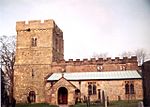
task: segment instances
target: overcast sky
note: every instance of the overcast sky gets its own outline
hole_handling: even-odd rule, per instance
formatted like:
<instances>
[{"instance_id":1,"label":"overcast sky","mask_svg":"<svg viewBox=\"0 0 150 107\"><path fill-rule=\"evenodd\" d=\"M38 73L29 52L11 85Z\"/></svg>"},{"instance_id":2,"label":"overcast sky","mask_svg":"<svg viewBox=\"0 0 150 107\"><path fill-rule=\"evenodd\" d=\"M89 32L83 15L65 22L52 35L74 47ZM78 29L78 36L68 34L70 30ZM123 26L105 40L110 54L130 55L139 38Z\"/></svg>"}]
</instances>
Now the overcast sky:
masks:
<instances>
[{"instance_id":1,"label":"overcast sky","mask_svg":"<svg viewBox=\"0 0 150 107\"><path fill-rule=\"evenodd\" d=\"M39 20L50 19L54 19L57 25L62 29L64 36L64 49L65 59L87 58L91 58L94 53L103 53L107 52L109 57L110 56L114 57L117 56L124 51L133 51L140 48L143 48L150 53L150 0L0 0L0 35L16 35L15 27L16 21Z\"/></svg>"}]
</instances>

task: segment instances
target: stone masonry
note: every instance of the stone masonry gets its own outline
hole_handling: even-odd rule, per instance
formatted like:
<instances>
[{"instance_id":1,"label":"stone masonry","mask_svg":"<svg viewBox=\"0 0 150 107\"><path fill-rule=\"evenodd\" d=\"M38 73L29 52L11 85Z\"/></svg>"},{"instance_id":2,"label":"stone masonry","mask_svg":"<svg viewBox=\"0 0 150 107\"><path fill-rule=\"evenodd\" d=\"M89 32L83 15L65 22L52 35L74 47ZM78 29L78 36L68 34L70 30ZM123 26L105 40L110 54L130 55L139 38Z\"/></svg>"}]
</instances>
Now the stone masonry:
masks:
<instances>
[{"instance_id":1,"label":"stone masonry","mask_svg":"<svg viewBox=\"0 0 150 107\"><path fill-rule=\"evenodd\" d=\"M58 27L53 20L45 20L42 24L42 22L37 20L35 21L29 21L28 23L22 22L17 22L16 27L17 34L16 51L16 60L15 64L14 81L14 95L17 101L18 102L22 102L27 101L27 96L29 91L31 90L35 90L37 102L45 102L44 87L45 82L44 78L51 72L51 64L53 61L62 60L64 56L63 53L63 34L61 30ZM36 46L32 46L33 39L35 39L36 37Z\"/></svg>"},{"instance_id":2,"label":"stone masonry","mask_svg":"<svg viewBox=\"0 0 150 107\"><path fill-rule=\"evenodd\" d=\"M116 71L135 70L139 70L137 62L137 58L134 56L130 58L125 57L121 59L121 58L117 57L114 59L109 58L105 59L101 58L97 59L91 58L93 59L82 59L84 60L76 59L74 62L72 58L67 61L64 60L64 46L63 33L59 27L55 24L54 20L45 20L42 22L39 20L27 21L29 22L21 21L16 23L17 38L16 45L16 59L14 69L15 67L14 76L14 96L17 102L17 103L21 103L28 102L27 98L30 91L34 91L36 95L35 103L46 102L58 105L58 91L60 87L65 87L68 91L68 99L67 104L71 105L75 104L75 97L74 92L76 89L80 89L81 95L81 99L84 99L84 96L87 96L87 83L91 81L80 81L80 87L79 85L79 81L68 81L64 78L61 79L53 85L46 80L52 73L57 72L103 72ZM107 94L110 100L117 100L120 98L125 101L128 97L124 93L124 87L125 81L133 81L135 85L135 93L134 97L132 96L133 99L142 99L142 79L136 79L134 80L121 80L101 81L97 80L96 83L97 89L101 90L107 90ZM91 96L91 101L96 101L98 97L97 93L96 95Z\"/></svg>"}]
</instances>

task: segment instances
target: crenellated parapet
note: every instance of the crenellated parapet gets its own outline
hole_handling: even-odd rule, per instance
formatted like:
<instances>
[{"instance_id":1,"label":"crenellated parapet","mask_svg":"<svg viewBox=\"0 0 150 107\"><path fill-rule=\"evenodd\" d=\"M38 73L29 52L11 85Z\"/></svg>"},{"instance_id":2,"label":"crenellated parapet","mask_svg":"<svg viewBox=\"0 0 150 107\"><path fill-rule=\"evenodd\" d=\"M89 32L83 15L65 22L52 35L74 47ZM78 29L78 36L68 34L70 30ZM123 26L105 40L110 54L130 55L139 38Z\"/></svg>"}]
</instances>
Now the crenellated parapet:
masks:
<instances>
[{"instance_id":1,"label":"crenellated parapet","mask_svg":"<svg viewBox=\"0 0 150 107\"><path fill-rule=\"evenodd\" d=\"M55 24L54 20L48 19L50 20L43 20L45 21L37 20L24 21L20 21L16 22L16 31L25 31L36 30L40 30L49 29L56 28L57 32L60 31L62 32L59 27Z\"/></svg>"},{"instance_id":2,"label":"crenellated parapet","mask_svg":"<svg viewBox=\"0 0 150 107\"><path fill-rule=\"evenodd\" d=\"M130 57L132 58L124 57L122 58L116 57L113 59L109 57L105 59L101 58L95 59L97 58L85 59L82 60L78 59L74 60L72 59L66 60L68 61L63 60L51 63L53 64L51 65L80 65L78 64L83 65L84 65L88 64L86 65L91 64L97 65L108 64L120 64L133 63L137 63L137 57L135 56Z\"/></svg>"},{"instance_id":3,"label":"crenellated parapet","mask_svg":"<svg viewBox=\"0 0 150 107\"><path fill-rule=\"evenodd\" d=\"M38 20L20 21L16 22L17 37L16 46L17 44L16 50L17 48L16 55L16 62L21 63L37 64L42 63L40 64L47 63L51 63L52 61L64 59L64 47L63 34L62 30L58 27L54 20L49 19L47 20Z\"/></svg>"}]
</instances>

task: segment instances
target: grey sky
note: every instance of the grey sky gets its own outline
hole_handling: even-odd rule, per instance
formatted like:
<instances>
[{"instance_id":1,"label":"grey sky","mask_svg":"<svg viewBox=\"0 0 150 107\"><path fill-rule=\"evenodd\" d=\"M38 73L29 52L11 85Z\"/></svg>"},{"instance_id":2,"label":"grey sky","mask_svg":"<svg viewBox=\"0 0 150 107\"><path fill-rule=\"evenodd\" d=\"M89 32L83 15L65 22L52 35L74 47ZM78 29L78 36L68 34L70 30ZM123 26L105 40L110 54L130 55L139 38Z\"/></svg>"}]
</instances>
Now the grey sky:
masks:
<instances>
[{"instance_id":1,"label":"grey sky","mask_svg":"<svg viewBox=\"0 0 150 107\"><path fill-rule=\"evenodd\" d=\"M139 48L143 48L150 52L150 47L149 49L150 41L150 0L0 0L0 35L16 35L15 27L16 21L25 20L30 20L43 19L41 20L48 19L54 19L57 25L62 29L64 34L65 52L65 59L72 58L74 59L79 58L89 58L95 53L101 53L108 52L110 56L118 56L121 52L126 51L133 51Z\"/></svg>"}]
</instances>

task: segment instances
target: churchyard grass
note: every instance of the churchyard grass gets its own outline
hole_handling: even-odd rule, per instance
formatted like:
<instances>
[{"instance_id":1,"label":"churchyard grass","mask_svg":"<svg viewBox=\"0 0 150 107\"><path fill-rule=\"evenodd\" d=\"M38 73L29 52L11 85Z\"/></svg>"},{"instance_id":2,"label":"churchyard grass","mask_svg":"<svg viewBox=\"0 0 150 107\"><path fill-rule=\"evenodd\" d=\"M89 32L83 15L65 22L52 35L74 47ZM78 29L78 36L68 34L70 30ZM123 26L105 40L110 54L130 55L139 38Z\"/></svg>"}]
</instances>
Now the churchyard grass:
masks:
<instances>
[{"instance_id":1,"label":"churchyard grass","mask_svg":"<svg viewBox=\"0 0 150 107\"><path fill-rule=\"evenodd\" d=\"M137 100L133 100L131 101L118 101L110 102L110 103L108 107L138 107L138 103L141 101Z\"/></svg>"},{"instance_id":2,"label":"churchyard grass","mask_svg":"<svg viewBox=\"0 0 150 107\"><path fill-rule=\"evenodd\" d=\"M138 103L141 101L137 100L133 100L131 101L116 101L110 102L108 106L106 107L138 107ZM34 104L16 104L16 107L59 107L55 105L50 105L45 103L38 103ZM97 103L90 103L90 107L104 107L103 104ZM87 107L87 104L85 103L79 103L77 104L70 107Z\"/></svg>"},{"instance_id":3,"label":"churchyard grass","mask_svg":"<svg viewBox=\"0 0 150 107\"><path fill-rule=\"evenodd\" d=\"M114 101L110 102L108 106L106 107L138 107L138 103L141 101L137 100L133 100L131 101ZM103 104L97 103L92 103L91 102L90 107L104 107ZM80 103L73 106L74 107L87 107L87 104L85 103Z\"/></svg>"},{"instance_id":4,"label":"churchyard grass","mask_svg":"<svg viewBox=\"0 0 150 107\"><path fill-rule=\"evenodd\" d=\"M44 103L38 103L34 104L16 104L16 107L56 107L58 106L52 105L51 105Z\"/></svg>"}]
</instances>

